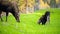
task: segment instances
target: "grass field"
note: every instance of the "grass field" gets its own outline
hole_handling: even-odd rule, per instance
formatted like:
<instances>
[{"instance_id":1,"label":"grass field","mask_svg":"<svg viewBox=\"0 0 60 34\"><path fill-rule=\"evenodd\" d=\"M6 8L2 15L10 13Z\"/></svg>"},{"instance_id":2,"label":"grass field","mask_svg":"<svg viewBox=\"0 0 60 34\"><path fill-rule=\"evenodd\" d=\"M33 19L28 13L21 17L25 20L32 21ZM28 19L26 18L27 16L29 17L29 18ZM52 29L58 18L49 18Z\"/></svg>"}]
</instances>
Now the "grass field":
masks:
<instances>
[{"instance_id":1,"label":"grass field","mask_svg":"<svg viewBox=\"0 0 60 34\"><path fill-rule=\"evenodd\" d=\"M8 17L8 21L6 23L5 20L6 20L4 16L2 17L4 20L2 23L0 19L0 34L60 34L60 9L49 9L51 13L50 14L50 23L48 22L47 21L46 25L40 25L42 24L39 25L37 24L38 20L41 16L42 15L45 13L46 9L44 10L35 11L34 13L30 14L20 14L20 20L21 22L20 23L16 22L16 21L12 15L9 15Z\"/></svg>"}]
</instances>

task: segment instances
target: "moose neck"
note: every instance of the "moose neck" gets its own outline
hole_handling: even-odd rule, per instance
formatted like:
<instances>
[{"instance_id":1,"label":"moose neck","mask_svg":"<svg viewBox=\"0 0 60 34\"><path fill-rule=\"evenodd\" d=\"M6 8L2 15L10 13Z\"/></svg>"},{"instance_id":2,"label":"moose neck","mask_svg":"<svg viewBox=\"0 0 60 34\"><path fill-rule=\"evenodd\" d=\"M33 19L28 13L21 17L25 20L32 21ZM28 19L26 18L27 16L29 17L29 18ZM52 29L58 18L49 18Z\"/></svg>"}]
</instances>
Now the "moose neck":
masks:
<instances>
[{"instance_id":1,"label":"moose neck","mask_svg":"<svg viewBox=\"0 0 60 34\"><path fill-rule=\"evenodd\" d=\"M21 22L19 20L19 16L17 12L12 12L12 13L15 18L17 22Z\"/></svg>"}]
</instances>

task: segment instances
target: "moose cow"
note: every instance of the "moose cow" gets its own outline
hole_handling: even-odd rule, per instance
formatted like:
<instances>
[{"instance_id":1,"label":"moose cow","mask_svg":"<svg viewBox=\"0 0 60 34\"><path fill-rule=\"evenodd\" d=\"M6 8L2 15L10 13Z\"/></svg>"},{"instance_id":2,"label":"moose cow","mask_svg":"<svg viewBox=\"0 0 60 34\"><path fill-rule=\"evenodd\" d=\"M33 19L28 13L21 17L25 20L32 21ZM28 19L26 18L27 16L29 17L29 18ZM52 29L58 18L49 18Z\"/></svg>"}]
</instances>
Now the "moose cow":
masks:
<instances>
[{"instance_id":1,"label":"moose cow","mask_svg":"<svg viewBox=\"0 0 60 34\"><path fill-rule=\"evenodd\" d=\"M3 21L1 17L2 12L6 12L6 22L7 20L7 19L9 12L14 16L17 22L20 22L19 17L19 11L18 6L16 2L11 2L7 0L0 0L0 17L1 21Z\"/></svg>"},{"instance_id":2,"label":"moose cow","mask_svg":"<svg viewBox=\"0 0 60 34\"><path fill-rule=\"evenodd\" d=\"M38 24L42 23L42 25L46 25L44 24L49 20L50 22L50 12L48 11L46 11L44 15L41 15L43 16L39 19Z\"/></svg>"}]
</instances>

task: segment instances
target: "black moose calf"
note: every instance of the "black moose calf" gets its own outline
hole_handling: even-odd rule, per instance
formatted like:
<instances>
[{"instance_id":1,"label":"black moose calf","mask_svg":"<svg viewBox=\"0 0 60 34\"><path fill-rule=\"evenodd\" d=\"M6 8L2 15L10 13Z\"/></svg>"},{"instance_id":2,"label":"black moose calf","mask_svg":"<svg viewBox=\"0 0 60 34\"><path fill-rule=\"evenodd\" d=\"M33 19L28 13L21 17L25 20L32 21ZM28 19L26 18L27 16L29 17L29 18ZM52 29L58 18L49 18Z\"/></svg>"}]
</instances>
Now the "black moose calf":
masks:
<instances>
[{"instance_id":1,"label":"black moose calf","mask_svg":"<svg viewBox=\"0 0 60 34\"><path fill-rule=\"evenodd\" d=\"M46 11L44 15L41 15L43 16L39 19L38 24L42 23L42 25L46 25L45 24L49 19L50 21L50 12L48 11Z\"/></svg>"}]
</instances>

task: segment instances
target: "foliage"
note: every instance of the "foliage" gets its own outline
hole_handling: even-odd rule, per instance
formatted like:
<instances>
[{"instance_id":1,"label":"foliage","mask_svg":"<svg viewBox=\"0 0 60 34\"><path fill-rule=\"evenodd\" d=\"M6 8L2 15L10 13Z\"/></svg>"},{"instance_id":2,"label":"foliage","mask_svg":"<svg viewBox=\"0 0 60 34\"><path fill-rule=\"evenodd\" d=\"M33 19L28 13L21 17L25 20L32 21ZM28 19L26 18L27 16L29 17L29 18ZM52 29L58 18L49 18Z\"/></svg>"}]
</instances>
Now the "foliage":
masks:
<instances>
[{"instance_id":1,"label":"foliage","mask_svg":"<svg viewBox=\"0 0 60 34\"><path fill-rule=\"evenodd\" d=\"M56 0L43 0L45 4L46 2L50 7L55 8L57 7ZM49 4L49 2L50 2L50 3Z\"/></svg>"}]
</instances>

